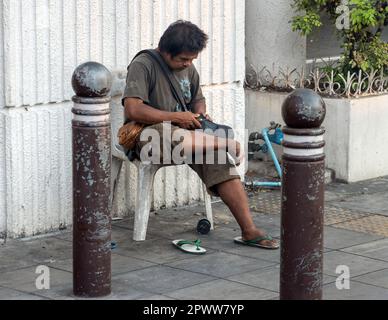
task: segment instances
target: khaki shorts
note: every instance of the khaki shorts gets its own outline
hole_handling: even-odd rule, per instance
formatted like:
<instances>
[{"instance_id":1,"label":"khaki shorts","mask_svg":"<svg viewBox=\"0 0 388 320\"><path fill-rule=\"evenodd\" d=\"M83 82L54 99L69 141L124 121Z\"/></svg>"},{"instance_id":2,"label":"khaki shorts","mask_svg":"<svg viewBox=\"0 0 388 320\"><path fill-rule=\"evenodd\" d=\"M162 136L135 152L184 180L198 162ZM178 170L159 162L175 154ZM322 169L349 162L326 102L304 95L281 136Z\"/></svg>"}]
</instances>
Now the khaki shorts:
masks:
<instances>
[{"instance_id":1,"label":"khaki shorts","mask_svg":"<svg viewBox=\"0 0 388 320\"><path fill-rule=\"evenodd\" d=\"M219 196L217 189L217 185L227 181L241 178L235 165L228 160L225 151L216 151L214 154L214 162L211 164L206 164L206 155L204 160L198 164L194 162L194 155L188 161L181 157L182 162L175 163L174 158L171 154L175 147L179 147L181 141L174 141L175 138L183 133L188 133L188 131L168 123L161 123L159 124L152 125L143 130L150 130L142 137L138 137L135 150L137 157L141 158L141 153L156 156L152 159L158 159L162 166L167 166L168 164L163 164L164 160L162 155L169 155L169 163L179 164L185 163L193 169L198 175L207 188L208 193L213 196ZM154 143L158 136L158 144L152 145L149 140L145 140L152 135ZM167 153L163 153L164 146L167 146L168 150ZM227 160L219 163L218 158L222 160ZM160 149L153 153L157 147ZM140 141L144 139L145 141Z\"/></svg>"}]
</instances>

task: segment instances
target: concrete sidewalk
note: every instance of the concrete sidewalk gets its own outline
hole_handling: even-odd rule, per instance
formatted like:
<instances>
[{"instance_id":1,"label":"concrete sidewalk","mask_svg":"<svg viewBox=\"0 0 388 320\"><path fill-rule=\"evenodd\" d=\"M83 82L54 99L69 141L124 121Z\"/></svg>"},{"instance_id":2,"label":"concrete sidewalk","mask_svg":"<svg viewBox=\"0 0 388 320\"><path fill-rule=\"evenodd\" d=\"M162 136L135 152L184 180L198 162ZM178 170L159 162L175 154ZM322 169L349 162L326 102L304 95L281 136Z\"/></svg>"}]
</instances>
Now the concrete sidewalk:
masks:
<instances>
[{"instance_id":1,"label":"concrete sidewalk","mask_svg":"<svg viewBox=\"0 0 388 320\"><path fill-rule=\"evenodd\" d=\"M112 295L105 299L133 299L162 300L167 299L224 300L228 299L247 300L278 299L280 250L270 251L238 245L233 242L233 238L239 235L239 228L224 204L218 202L213 205L216 227L209 235L201 236L202 244L208 251L204 256L193 256L183 253L172 246L171 241L175 239L196 239L195 226L204 213L204 208L200 206L158 211L151 214L146 242L138 243L132 241L133 219L113 222L112 240L117 243L117 248L112 251ZM334 183L327 186L325 214L324 299L346 300L353 299L388 299L388 197L388 177L350 185ZM76 299L72 294L72 234L68 231L45 237L10 241L0 246L0 299ZM255 222L275 237L280 236L280 191L251 191L250 203ZM47 265L50 269L50 290L38 290L34 283L38 276L35 272L38 265ZM337 290L336 285L336 267L344 264L350 268L350 290Z\"/></svg>"}]
</instances>

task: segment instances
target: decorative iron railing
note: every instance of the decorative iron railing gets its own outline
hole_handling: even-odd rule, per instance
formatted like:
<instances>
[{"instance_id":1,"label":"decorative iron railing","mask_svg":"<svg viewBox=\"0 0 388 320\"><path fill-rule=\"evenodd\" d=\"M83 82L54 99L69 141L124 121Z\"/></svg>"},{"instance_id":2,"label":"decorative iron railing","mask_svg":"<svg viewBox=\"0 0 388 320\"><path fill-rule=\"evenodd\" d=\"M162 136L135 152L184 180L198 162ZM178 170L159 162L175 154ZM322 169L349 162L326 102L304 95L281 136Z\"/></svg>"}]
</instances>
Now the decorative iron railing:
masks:
<instances>
[{"instance_id":1,"label":"decorative iron railing","mask_svg":"<svg viewBox=\"0 0 388 320\"><path fill-rule=\"evenodd\" d=\"M384 74L384 70L373 70L369 72L348 73L346 76L333 70L326 72L323 68L317 67L316 61L309 67L305 67L298 69L294 69L286 68L286 70L279 68L278 72L268 70L268 67L263 67L260 71L252 65L248 70L245 81L245 86L254 90L265 91L269 90L286 91L291 91L297 88L308 88L312 89L323 96L334 97L357 97L371 95L378 95L388 93L388 76Z\"/></svg>"}]
</instances>

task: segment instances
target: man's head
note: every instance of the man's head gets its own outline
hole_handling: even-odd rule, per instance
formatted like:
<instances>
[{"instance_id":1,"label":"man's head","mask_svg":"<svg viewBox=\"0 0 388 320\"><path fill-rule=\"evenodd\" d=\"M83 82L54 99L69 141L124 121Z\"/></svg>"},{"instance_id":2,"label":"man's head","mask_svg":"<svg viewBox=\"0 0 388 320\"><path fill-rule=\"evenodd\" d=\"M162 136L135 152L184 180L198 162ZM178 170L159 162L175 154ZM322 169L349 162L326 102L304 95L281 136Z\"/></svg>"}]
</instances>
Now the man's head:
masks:
<instances>
[{"instance_id":1,"label":"man's head","mask_svg":"<svg viewBox=\"0 0 388 320\"><path fill-rule=\"evenodd\" d=\"M193 60L197 58L199 53L205 48L208 40L208 36L204 32L191 22L180 20L169 26L161 38L159 44L159 49L163 56L163 57L172 70L180 71L188 67L192 64Z\"/></svg>"}]
</instances>

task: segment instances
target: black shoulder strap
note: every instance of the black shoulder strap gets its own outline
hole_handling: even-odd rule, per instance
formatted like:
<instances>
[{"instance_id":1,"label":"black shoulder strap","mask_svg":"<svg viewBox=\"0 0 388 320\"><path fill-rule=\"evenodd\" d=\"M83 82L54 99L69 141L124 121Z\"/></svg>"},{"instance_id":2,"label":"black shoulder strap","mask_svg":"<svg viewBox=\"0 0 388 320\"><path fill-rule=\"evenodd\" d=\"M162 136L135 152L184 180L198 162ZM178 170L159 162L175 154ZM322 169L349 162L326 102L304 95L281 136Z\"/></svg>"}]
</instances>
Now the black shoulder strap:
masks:
<instances>
[{"instance_id":1,"label":"black shoulder strap","mask_svg":"<svg viewBox=\"0 0 388 320\"><path fill-rule=\"evenodd\" d=\"M147 54L156 62L157 62L161 69L170 86L171 91L174 97L183 109L184 111L188 111L188 108L182 96L181 90L177 89L178 88L178 84L172 73L159 53L155 50L143 50L136 54L132 61L142 54Z\"/></svg>"}]
</instances>

